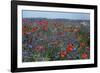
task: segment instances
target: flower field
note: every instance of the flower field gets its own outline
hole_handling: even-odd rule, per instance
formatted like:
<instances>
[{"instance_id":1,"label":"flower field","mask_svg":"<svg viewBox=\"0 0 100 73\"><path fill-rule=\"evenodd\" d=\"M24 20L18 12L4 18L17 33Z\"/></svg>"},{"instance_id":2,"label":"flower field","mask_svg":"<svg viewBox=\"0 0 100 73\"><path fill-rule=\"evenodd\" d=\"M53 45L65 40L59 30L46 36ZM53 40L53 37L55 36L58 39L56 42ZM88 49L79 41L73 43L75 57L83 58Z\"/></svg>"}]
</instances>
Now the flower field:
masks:
<instances>
[{"instance_id":1,"label":"flower field","mask_svg":"<svg viewBox=\"0 0 100 73\"><path fill-rule=\"evenodd\" d=\"M62 19L55 19L39 18L23 18L22 21L22 62L29 62L46 61L51 61L68 60L72 60L89 59L90 57L90 25L89 20L78 20Z\"/></svg>"}]
</instances>

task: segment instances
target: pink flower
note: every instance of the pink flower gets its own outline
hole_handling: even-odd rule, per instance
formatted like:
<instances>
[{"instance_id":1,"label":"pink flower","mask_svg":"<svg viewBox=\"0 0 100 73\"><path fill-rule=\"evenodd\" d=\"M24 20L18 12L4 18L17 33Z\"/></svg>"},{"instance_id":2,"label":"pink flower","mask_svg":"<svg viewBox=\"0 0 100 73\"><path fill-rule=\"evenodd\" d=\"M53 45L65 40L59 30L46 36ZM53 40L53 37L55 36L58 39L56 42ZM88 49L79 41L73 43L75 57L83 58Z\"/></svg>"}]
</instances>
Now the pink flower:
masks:
<instances>
[{"instance_id":1,"label":"pink flower","mask_svg":"<svg viewBox=\"0 0 100 73\"><path fill-rule=\"evenodd\" d=\"M82 59L86 59L88 57L86 53L83 53L82 55Z\"/></svg>"},{"instance_id":2,"label":"pink flower","mask_svg":"<svg viewBox=\"0 0 100 73\"><path fill-rule=\"evenodd\" d=\"M72 43L69 43L67 47L66 48L67 53L68 52L72 52L74 47Z\"/></svg>"},{"instance_id":3,"label":"pink flower","mask_svg":"<svg viewBox=\"0 0 100 73\"><path fill-rule=\"evenodd\" d=\"M48 22L45 20L41 20L43 21L34 21L39 25L48 25Z\"/></svg>"}]
</instances>

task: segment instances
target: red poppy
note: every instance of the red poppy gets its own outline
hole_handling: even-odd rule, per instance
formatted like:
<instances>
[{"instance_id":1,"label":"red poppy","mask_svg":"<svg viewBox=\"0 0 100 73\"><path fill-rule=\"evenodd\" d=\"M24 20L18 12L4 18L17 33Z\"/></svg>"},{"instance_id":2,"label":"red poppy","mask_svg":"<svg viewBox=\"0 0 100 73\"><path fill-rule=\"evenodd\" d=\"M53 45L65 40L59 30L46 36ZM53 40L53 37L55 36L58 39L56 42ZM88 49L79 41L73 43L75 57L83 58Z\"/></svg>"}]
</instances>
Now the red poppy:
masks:
<instances>
[{"instance_id":1,"label":"red poppy","mask_svg":"<svg viewBox=\"0 0 100 73\"><path fill-rule=\"evenodd\" d=\"M48 22L46 20L42 20L41 23L47 25L48 25Z\"/></svg>"},{"instance_id":2,"label":"red poppy","mask_svg":"<svg viewBox=\"0 0 100 73\"><path fill-rule=\"evenodd\" d=\"M62 51L59 53L62 59L63 58L67 55L67 52L66 51Z\"/></svg>"},{"instance_id":3,"label":"red poppy","mask_svg":"<svg viewBox=\"0 0 100 73\"><path fill-rule=\"evenodd\" d=\"M44 31L48 31L48 27L47 26L43 26L42 28Z\"/></svg>"},{"instance_id":4,"label":"red poppy","mask_svg":"<svg viewBox=\"0 0 100 73\"><path fill-rule=\"evenodd\" d=\"M74 51L73 50L74 47L72 43L69 43L66 49L67 53L68 52Z\"/></svg>"},{"instance_id":5,"label":"red poppy","mask_svg":"<svg viewBox=\"0 0 100 73\"><path fill-rule=\"evenodd\" d=\"M82 55L82 59L86 59L88 57L86 53L83 53Z\"/></svg>"},{"instance_id":6,"label":"red poppy","mask_svg":"<svg viewBox=\"0 0 100 73\"><path fill-rule=\"evenodd\" d=\"M72 47L68 47L67 50L67 52L69 52L73 51L73 48Z\"/></svg>"},{"instance_id":7,"label":"red poppy","mask_svg":"<svg viewBox=\"0 0 100 73\"><path fill-rule=\"evenodd\" d=\"M33 27L32 32L36 32L34 31L38 30L38 27Z\"/></svg>"},{"instance_id":8,"label":"red poppy","mask_svg":"<svg viewBox=\"0 0 100 73\"><path fill-rule=\"evenodd\" d=\"M22 29L24 32L27 28L27 26L23 26Z\"/></svg>"},{"instance_id":9,"label":"red poppy","mask_svg":"<svg viewBox=\"0 0 100 73\"><path fill-rule=\"evenodd\" d=\"M37 21L35 22L39 25L48 25L48 22L45 20L41 20L43 21Z\"/></svg>"},{"instance_id":10,"label":"red poppy","mask_svg":"<svg viewBox=\"0 0 100 73\"><path fill-rule=\"evenodd\" d=\"M38 25L42 25L41 21L36 21L34 22L38 24Z\"/></svg>"}]
</instances>

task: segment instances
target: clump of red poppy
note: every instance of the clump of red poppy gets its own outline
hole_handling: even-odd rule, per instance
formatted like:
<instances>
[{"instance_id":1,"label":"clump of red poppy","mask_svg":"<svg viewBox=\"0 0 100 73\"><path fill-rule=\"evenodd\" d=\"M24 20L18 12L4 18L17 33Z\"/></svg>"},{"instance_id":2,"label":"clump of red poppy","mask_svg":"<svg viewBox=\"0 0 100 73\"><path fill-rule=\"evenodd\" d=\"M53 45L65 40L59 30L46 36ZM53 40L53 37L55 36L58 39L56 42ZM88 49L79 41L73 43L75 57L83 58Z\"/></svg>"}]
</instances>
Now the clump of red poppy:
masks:
<instances>
[{"instance_id":1,"label":"clump of red poppy","mask_svg":"<svg viewBox=\"0 0 100 73\"><path fill-rule=\"evenodd\" d=\"M32 32L36 32L34 31L38 30L38 27L33 27L31 31Z\"/></svg>"},{"instance_id":2,"label":"clump of red poppy","mask_svg":"<svg viewBox=\"0 0 100 73\"><path fill-rule=\"evenodd\" d=\"M66 48L66 51L69 52L67 53L72 52L74 47L72 43L69 43Z\"/></svg>"},{"instance_id":3,"label":"clump of red poppy","mask_svg":"<svg viewBox=\"0 0 100 73\"><path fill-rule=\"evenodd\" d=\"M44 20L40 21L36 21L37 24L42 27L42 30L47 31L48 31L48 21Z\"/></svg>"}]
</instances>

